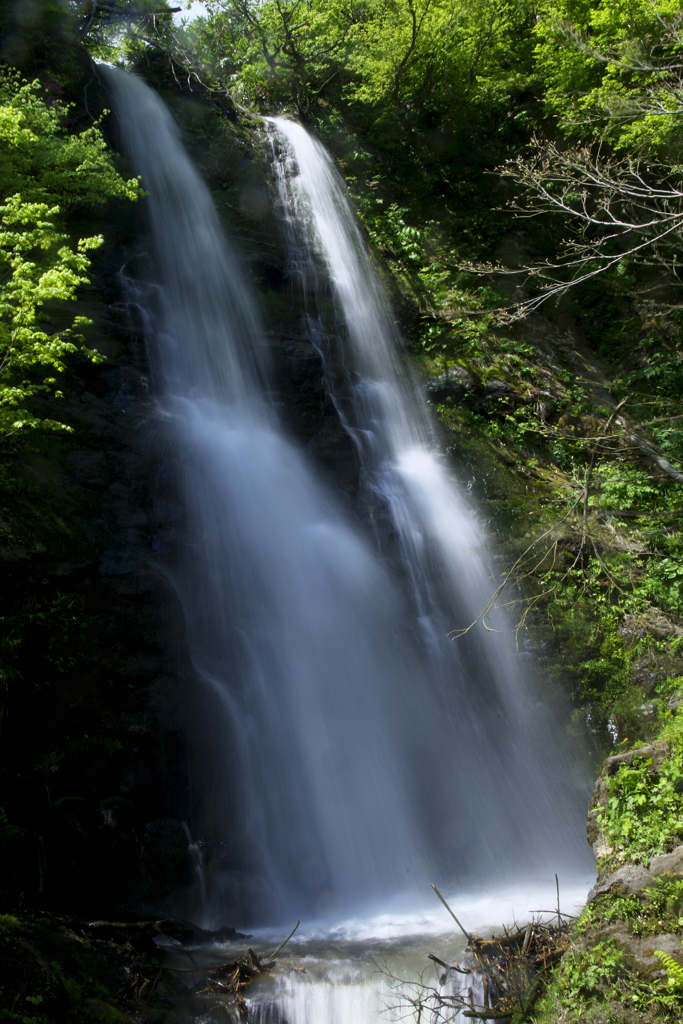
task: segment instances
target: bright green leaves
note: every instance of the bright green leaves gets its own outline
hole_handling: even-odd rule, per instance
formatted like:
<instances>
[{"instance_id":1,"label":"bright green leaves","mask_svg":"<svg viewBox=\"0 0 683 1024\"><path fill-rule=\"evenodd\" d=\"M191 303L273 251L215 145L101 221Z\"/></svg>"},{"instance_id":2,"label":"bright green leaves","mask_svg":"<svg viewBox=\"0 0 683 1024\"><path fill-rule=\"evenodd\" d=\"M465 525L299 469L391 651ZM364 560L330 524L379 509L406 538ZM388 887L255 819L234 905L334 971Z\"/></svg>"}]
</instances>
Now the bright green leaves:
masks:
<instances>
[{"instance_id":1,"label":"bright green leaves","mask_svg":"<svg viewBox=\"0 0 683 1024\"><path fill-rule=\"evenodd\" d=\"M231 91L242 101L260 108L295 104L301 113L305 113L325 90L337 91L341 81L347 79L351 56L372 16L378 0L363 3L340 0L211 0L207 5L211 16L206 24L190 31L190 35L209 60L213 57L217 76L225 83L229 76Z\"/></svg>"},{"instance_id":2,"label":"bright green leaves","mask_svg":"<svg viewBox=\"0 0 683 1024\"><path fill-rule=\"evenodd\" d=\"M656 771L650 759L634 757L632 763L622 764L609 782L610 791L605 808L599 816L601 828L607 843L612 849L619 863L630 860L644 860L683 839L683 748L680 744Z\"/></svg>"},{"instance_id":3,"label":"bright green leaves","mask_svg":"<svg viewBox=\"0 0 683 1024\"><path fill-rule=\"evenodd\" d=\"M611 942L598 942L591 950L571 951L563 961L558 981L558 988L564 1005L570 1010L581 1010L587 1001L605 999L614 993L616 984L625 974L624 953Z\"/></svg>"},{"instance_id":4,"label":"bright green leaves","mask_svg":"<svg viewBox=\"0 0 683 1024\"><path fill-rule=\"evenodd\" d=\"M98 125L70 135L63 126L67 112L59 102L48 103L43 99L40 82L21 83L18 77L6 73L0 77L0 197L20 193L24 201L58 203L63 213L73 206L100 206L113 197L133 199L140 193L136 179L125 181L116 170Z\"/></svg>"},{"instance_id":5,"label":"bright green leaves","mask_svg":"<svg viewBox=\"0 0 683 1024\"><path fill-rule=\"evenodd\" d=\"M9 150L15 150L23 145L32 145L38 143L38 137L26 126L24 116L21 110L13 105L0 107L0 140Z\"/></svg>"},{"instance_id":6,"label":"bright green leaves","mask_svg":"<svg viewBox=\"0 0 683 1024\"><path fill-rule=\"evenodd\" d=\"M573 941L558 973L535 1010L534 1019L538 1024L582 1024L589 1022L660 1021L664 1024L679 1024L683 1007L682 967L678 960L668 954L655 951L654 955L667 970L667 978L628 953L629 934L635 938L679 932L683 924L681 916L682 882L659 879L638 895L618 896L609 893L586 905L575 925L572 936ZM617 933L616 940L604 936L614 929Z\"/></svg>"},{"instance_id":7,"label":"bright green leaves","mask_svg":"<svg viewBox=\"0 0 683 1024\"><path fill-rule=\"evenodd\" d=\"M90 263L88 252L102 244L101 236L81 239L74 250L65 244L68 238L56 229L54 219L61 211L44 203L25 203L17 193L0 206L0 432L12 432L27 426L61 426L50 419L42 420L27 410L26 401L40 392L51 391L57 395L54 373L65 370L65 357L80 348L93 360L97 359L97 353L83 347L83 339L71 329L89 322L83 317L73 318L71 325L60 331L53 330L39 319L45 303L66 302L74 299L78 286L87 282Z\"/></svg>"},{"instance_id":8,"label":"bright green leaves","mask_svg":"<svg viewBox=\"0 0 683 1024\"><path fill-rule=\"evenodd\" d=\"M617 150L631 151L635 150L671 156L672 147L679 155L683 139L683 109L680 60L681 30L680 2L669 0L547 0L541 5L537 33L536 61L546 87L546 101L558 115L565 130L582 139L589 139L597 131L603 132Z\"/></svg>"},{"instance_id":9,"label":"bright green leaves","mask_svg":"<svg viewBox=\"0 0 683 1024\"><path fill-rule=\"evenodd\" d=\"M657 950L653 953L661 962L667 970L667 983L670 988L683 996L683 966L670 955L663 951Z\"/></svg>"},{"instance_id":10,"label":"bright green leaves","mask_svg":"<svg viewBox=\"0 0 683 1024\"><path fill-rule=\"evenodd\" d=\"M365 48L354 53L353 64L358 84L349 88L353 98L372 103L393 102L413 104L416 100L427 108L450 113L476 94L496 101L524 82L529 71L530 35L527 29L533 11L530 3L512 3L506 0L404 0L376 5L372 36L367 36Z\"/></svg>"},{"instance_id":11,"label":"bright green leaves","mask_svg":"<svg viewBox=\"0 0 683 1024\"><path fill-rule=\"evenodd\" d=\"M217 63L232 77L231 88L242 101L260 106L295 103L303 114L321 99L381 109L406 106L450 115L475 94L484 93L500 100L514 85L523 87L529 70L532 45L533 6L529 0L367 0L363 3L341 0L209 0L210 20L194 35L201 48L213 50Z\"/></svg>"},{"instance_id":12,"label":"bright green leaves","mask_svg":"<svg viewBox=\"0 0 683 1024\"><path fill-rule=\"evenodd\" d=\"M41 96L39 83L22 84L14 75L0 78L0 293L0 437L28 427L67 428L58 421L37 411L30 400L40 394L60 395L55 374L65 371L67 356L79 350L96 362L98 353L88 348L78 330L91 322L86 317L69 315L63 307L76 298L78 288L89 280L90 252L102 244L102 236L86 237L73 241L64 230L64 215L70 208L100 206L112 197L134 199L139 193L139 183L134 179L126 181L117 172L98 126L70 135L62 125L66 111L57 102L49 106Z\"/></svg>"},{"instance_id":13,"label":"bright green leaves","mask_svg":"<svg viewBox=\"0 0 683 1024\"><path fill-rule=\"evenodd\" d=\"M588 505L606 512L626 510L630 511L639 510L645 511L652 506L653 500L660 496L662 489L650 475L634 466L624 465L614 462L606 462L594 467L592 484L593 490L588 499Z\"/></svg>"}]
</instances>

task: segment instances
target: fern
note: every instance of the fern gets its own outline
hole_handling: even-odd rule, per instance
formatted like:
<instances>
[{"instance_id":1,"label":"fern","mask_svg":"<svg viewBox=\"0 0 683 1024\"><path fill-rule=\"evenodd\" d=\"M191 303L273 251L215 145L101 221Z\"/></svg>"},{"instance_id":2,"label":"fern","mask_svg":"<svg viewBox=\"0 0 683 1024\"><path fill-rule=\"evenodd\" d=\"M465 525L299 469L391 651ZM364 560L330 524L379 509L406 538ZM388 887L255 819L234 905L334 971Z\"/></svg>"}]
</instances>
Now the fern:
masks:
<instances>
[{"instance_id":1,"label":"fern","mask_svg":"<svg viewBox=\"0 0 683 1024\"><path fill-rule=\"evenodd\" d=\"M668 981L668 986L674 989L683 991L683 966L679 963L670 955L662 951L655 951L654 956L658 958L667 969Z\"/></svg>"}]
</instances>

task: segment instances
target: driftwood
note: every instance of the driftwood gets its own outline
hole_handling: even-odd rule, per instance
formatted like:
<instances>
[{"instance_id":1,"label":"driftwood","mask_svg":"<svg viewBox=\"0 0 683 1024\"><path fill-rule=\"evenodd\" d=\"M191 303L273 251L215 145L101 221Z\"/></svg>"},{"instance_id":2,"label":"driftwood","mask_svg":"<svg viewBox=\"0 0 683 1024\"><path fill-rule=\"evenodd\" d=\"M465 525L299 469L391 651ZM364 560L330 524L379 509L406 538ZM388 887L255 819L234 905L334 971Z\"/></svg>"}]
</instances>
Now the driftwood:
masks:
<instances>
[{"instance_id":1,"label":"driftwood","mask_svg":"<svg viewBox=\"0 0 683 1024\"><path fill-rule=\"evenodd\" d=\"M551 921L533 920L520 929L485 939L466 931L435 886L431 886L467 938L469 958L456 964L448 964L434 954L429 954L430 959L444 969L439 979L441 988L423 988L416 1000L411 1000L418 1011L418 1020L427 1011L431 1011L433 1021L449 1021L456 1010L467 1018L504 1021L514 1024L527 1020L530 1009L542 991L552 970L569 947L569 930L572 917L560 912L558 887L558 904ZM470 975L472 983L468 992L460 981L449 993L447 985L452 972L457 975ZM481 993L479 999L473 996L475 990Z\"/></svg>"},{"instance_id":2,"label":"driftwood","mask_svg":"<svg viewBox=\"0 0 683 1024\"><path fill-rule=\"evenodd\" d=\"M246 955L234 960L209 968L205 973L205 983L199 994L217 997L218 1002L228 1001L236 1007L242 1020L247 1022L249 1017L247 1004L243 994L245 989L258 977L271 971L277 962L274 958L294 934L301 923L298 920L295 926L285 940L271 953L264 957L259 956L252 948L248 948Z\"/></svg>"}]
</instances>

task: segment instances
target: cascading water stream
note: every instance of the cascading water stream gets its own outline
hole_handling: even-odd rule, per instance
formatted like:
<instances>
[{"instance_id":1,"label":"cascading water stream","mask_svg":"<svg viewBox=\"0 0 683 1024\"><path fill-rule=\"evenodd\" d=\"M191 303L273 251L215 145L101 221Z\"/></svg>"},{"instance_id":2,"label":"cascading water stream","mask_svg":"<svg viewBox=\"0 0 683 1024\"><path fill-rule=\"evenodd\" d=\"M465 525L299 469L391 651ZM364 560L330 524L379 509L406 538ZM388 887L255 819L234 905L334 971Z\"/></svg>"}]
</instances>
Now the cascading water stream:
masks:
<instances>
[{"instance_id":1,"label":"cascading water stream","mask_svg":"<svg viewBox=\"0 0 683 1024\"><path fill-rule=\"evenodd\" d=\"M534 687L521 673L504 614L494 608L479 623L495 585L484 555L485 541L469 508L441 460L427 404L402 351L386 299L340 175L325 148L300 125L284 118L269 118L277 190L292 283L304 293L307 306L305 326L323 361L328 391L357 449L362 470L362 492L369 516L379 523L377 542L390 558L393 545L412 603L431 683L424 690L440 703L441 712L431 728L442 758L443 776L430 784L432 821L448 803L457 805L460 835L466 831L469 850L459 856L458 876L467 879L474 854L479 876L496 873L500 859L497 836L512 840L507 862L517 861L528 871L533 861L566 864L582 853L575 846L563 856L555 841L567 832L566 814L572 802L557 754L557 728L540 706ZM470 794L453 799L452 779L465 779ZM456 641L448 640L448 631L474 623L474 627ZM487 807L487 822L481 822L481 806ZM460 845L451 832L450 850ZM387 514L393 529L387 542ZM335 305L330 312L330 286Z\"/></svg>"},{"instance_id":2,"label":"cascading water stream","mask_svg":"<svg viewBox=\"0 0 683 1024\"><path fill-rule=\"evenodd\" d=\"M270 400L269 355L245 279L220 227L209 193L188 159L166 107L139 78L103 68L119 120L124 148L146 191L150 249L146 282L136 285L136 303L143 306L161 424L174 448L187 519L185 544L171 574L184 610L190 654L198 681L194 733L197 806L191 835L201 838L208 918L202 923L248 925L366 913L404 895L425 894L431 877L454 886L583 870L580 841L581 792L561 778L563 760L551 753L557 732L516 670L511 649L493 634L467 638L460 648L442 639L448 627L477 616L488 585L480 535L437 457L427 411L400 364L385 305L347 201L326 155L303 133L316 159L300 149L300 127L277 121L284 158L278 165L293 258L329 273L353 353L354 375L331 391L344 422L357 443L365 479L365 504L389 509L398 539L395 558L382 538L349 523L303 453L288 437ZM317 210L321 203L334 215L323 229Z\"/></svg>"},{"instance_id":3,"label":"cascading water stream","mask_svg":"<svg viewBox=\"0 0 683 1024\"><path fill-rule=\"evenodd\" d=\"M341 177L326 149L301 126L283 118L272 118L276 180L283 213L291 276L298 279L305 293L317 298L318 315L309 319L309 327L325 365L328 384L349 434L355 441L364 472L366 495L389 511L398 539L402 566L410 585L415 610L426 644L434 646L433 654L444 653L447 630L468 625L487 604L491 589L489 571L482 558L484 540L468 507L442 465L429 411L409 365L401 358L402 346L394 328L384 291L371 261ZM320 310L326 306L327 277L337 301L337 322L330 331ZM497 657L497 645L488 638L482 655L487 662ZM517 697L514 683L508 682L500 691Z\"/></svg>"}]
</instances>

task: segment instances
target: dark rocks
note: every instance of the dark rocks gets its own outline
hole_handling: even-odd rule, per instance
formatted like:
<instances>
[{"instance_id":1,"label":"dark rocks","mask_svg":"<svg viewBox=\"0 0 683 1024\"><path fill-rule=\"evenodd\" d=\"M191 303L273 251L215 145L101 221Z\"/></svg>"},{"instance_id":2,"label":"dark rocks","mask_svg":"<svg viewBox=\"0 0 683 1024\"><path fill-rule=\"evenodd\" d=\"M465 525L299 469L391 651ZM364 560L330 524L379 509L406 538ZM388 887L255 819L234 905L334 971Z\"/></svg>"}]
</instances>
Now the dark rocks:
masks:
<instances>
[{"instance_id":1,"label":"dark rocks","mask_svg":"<svg viewBox=\"0 0 683 1024\"><path fill-rule=\"evenodd\" d=\"M186 884L191 870L181 823L188 813L182 736L184 682L192 676L184 641L183 617L175 593L158 566L169 565L182 513L147 383L149 373L141 344L118 315L121 303L112 286L125 255L106 248L94 287L99 300L98 325L108 361L96 366L77 362L63 384L64 398L53 414L73 425L71 435L30 437L4 457L13 460L0 533L0 612L12 641L7 662L9 684L3 698L7 727L0 738L0 803L8 817L7 829L0 829L0 862L12 862L0 878L0 889L8 907L23 904L109 913L116 906L134 907L136 899L163 897ZM165 831L153 825L158 821L176 822Z\"/></svg>"},{"instance_id":2,"label":"dark rocks","mask_svg":"<svg viewBox=\"0 0 683 1024\"><path fill-rule=\"evenodd\" d=\"M460 367L452 367L439 375L428 379L425 385L425 389L430 400L437 402L442 402L449 400L458 405L469 394L482 392L481 382L475 375Z\"/></svg>"},{"instance_id":3,"label":"dark rocks","mask_svg":"<svg viewBox=\"0 0 683 1024\"><path fill-rule=\"evenodd\" d=\"M649 652L643 656L635 660L632 666L631 675L634 684L642 689L645 694L649 695L653 693L657 685L669 676L668 666L661 657Z\"/></svg>"},{"instance_id":4,"label":"dark rocks","mask_svg":"<svg viewBox=\"0 0 683 1024\"><path fill-rule=\"evenodd\" d=\"M187 1021L216 1019L207 1009L206 999L198 991L206 986L205 962L197 962L187 947L209 942L233 942L251 938L228 927L212 933L175 919L141 919L131 914L122 920L89 919L44 912L37 914L0 915L0 1019L38 1024L42 1022L81 1022L85 1024L137 1024L142 1020L156 1024L176 1024ZM221 1021L237 1020L239 1015L222 1004L217 1012Z\"/></svg>"},{"instance_id":5,"label":"dark rocks","mask_svg":"<svg viewBox=\"0 0 683 1024\"><path fill-rule=\"evenodd\" d=\"M493 412L496 403L502 403L507 407L529 400L517 391L507 381L494 379L483 382L473 373L461 367L452 367L436 377L430 377L424 386L430 401L452 406L463 405L480 413Z\"/></svg>"},{"instance_id":6,"label":"dark rocks","mask_svg":"<svg viewBox=\"0 0 683 1024\"><path fill-rule=\"evenodd\" d=\"M505 381L491 380L484 385L483 391L485 399L495 399L504 396L508 396L515 393L510 384Z\"/></svg>"},{"instance_id":7,"label":"dark rocks","mask_svg":"<svg viewBox=\"0 0 683 1024\"><path fill-rule=\"evenodd\" d=\"M618 628L620 634L626 638L641 639L649 634L659 640L682 636L683 628L669 617L660 609L651 606L643 613L625 615Z\"/></svg>"},{"instance_id":8,"label":"dark rocks","mask_svg":"<svg viewBox=\"0 0 683 1024\"><path fill-rule=\"evenodd\" d=\"M140 895L147 899L161 897L192 884L193 879L193 863L190 855L188 835L181 822L175 819L160 819L148 823L145 830L142 845L141 867L142 871Z\"/></svg>"}]
</instances>

